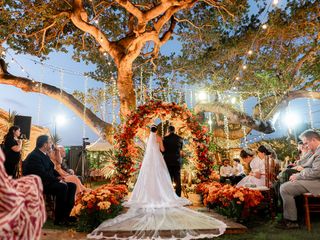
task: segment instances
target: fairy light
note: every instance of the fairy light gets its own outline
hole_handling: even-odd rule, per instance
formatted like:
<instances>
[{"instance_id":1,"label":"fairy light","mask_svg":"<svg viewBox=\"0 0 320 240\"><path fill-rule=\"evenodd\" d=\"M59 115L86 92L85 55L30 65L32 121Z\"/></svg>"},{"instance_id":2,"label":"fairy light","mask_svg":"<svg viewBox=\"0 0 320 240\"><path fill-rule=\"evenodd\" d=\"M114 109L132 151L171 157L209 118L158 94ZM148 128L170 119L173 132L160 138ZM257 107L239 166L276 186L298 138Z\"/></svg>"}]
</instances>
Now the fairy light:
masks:
<instances>
[{"instance_id":1,"label":"fairy light","mask_svg":"<svg viewBox=\"0 0 320 240\"><path fill-rule=\"evenodd\" d=\"M193 106L193 92L194 91L190 90L190 107L192 110Z\"/></svg>"},{"instance_id":2,"label":"fairy light","mask_svg":"<svg viewBox=\"0 0 320 240\"><path fill-rule=\"evenodd\" d=\"M244 142L245 147L247 147L247 141L246 126L244 125L242 125L243 136ZM240 110L244 113L245 111L244 106L244 102L242 96L242 94L240 94L239 97L240 106Z\"/></svg>"},{"instance_id":3,"label":"fairy light","mask_svg":"<svg viewBox=\"0 0 320 240\"><path fill-rule=\"evenodd\" d=\"M102 115L102 119L105 121L107 121L107 116L106 111L107 113L106 106L106 101L107 101L106 97L106 93L107 89L106 82L104 82L103 87L103 104Z\"/></svg>"},{"instance_id":4,"label":"fairy light","mask_svg":"<svg viewBox=\"0 0 320 240\"><path fill-rule=\"evenodd\" d=\"M227 150L231 149L230 148L229 134L230 134L229 130L228 119L226 115L224 115L224 130L226 138L227 146Z\"/></svg>"},{"instance_id":5,"label":"fairy light","mask_svg":"<svg viewBox=\"0 0 320 240\"><path fill-rule=\"evenodd\" d=\"M62 99L62 96L64 84L64 74L62 70L60 72L60 99ZM60 104L61 106L61 101Z\"/></svg>"},{"instance_id":6,"label":"fairy light","mask_svg":"<svg viewBox=\"0 0 320 240\"><path fill-rule=\"evenodd\" d=\"M309 98L307 100L308 108L308 112L309 118L310 126L313 130L314 126L312 115L312 111L311 102Z\"/></svg>"},{"instance_id":7,"label":"fairy light","mask_svg":"<svg viewBox=\"0 0 320 240\"><path fill-rule=\"evenodd\" d=\"M252 55L253 53L252 49L251 51L250 49L248 52L248 55Z\"/></svg>"},{"instance_id":8,"label":"fairy light","mask_svg":"<svg viewBox=\"0 0 320 240\"><path fill-rule=\"evenodd\" d=\"M40 116L41 110L42 100L41 95L42 97L42 83L44 80L44 67L45 66L41 65L41 78L40 76L41 80L39 90L38 100L37 115L37 124L40 125Z\"/></svg>"},{"instance_id":9,"label":"fairy light","mask_svg":"<svg viewBox=\"0 0 320 240\"><path fill-rule=\"evenodd\" d=\"M279 0L273 0L273 3L272 3L275 7L279 2Z\"/></svg>"},{"instance_id":10,"label":"fairy light","mask_svg":"<svg viewBox=\"0 0 320 240\"><path fill-rule=\"evenodd\" d=\"M266 25L268 24L263 24L262 27L262 29L266 30L268 26Z\"/></svg>"},{"instance_id":11,"label":"fairy light","mask_svg":"<svg viewBox=\"0 0 320 240\"><path fill-rule=\"evenodd\" d=\"M115 78L113 77L112 76L113 84L113 90L112 105L112 125L115 126L116 124L116 117L115 113L116 109L116 103L117 87L117 83Z\"/></svg>"},{"instance_id":12,"label":"fairy light","mask_svg":"<svg viewBox=\"0 0 320 240\"><path fill-rule=\"evenodd\" d=\"M86 115L87 99L87 91L88 79L89 78L85 77L84 86L84 100L83 115L83 138L87 137L86 136L86 127L85 123L86 119Z\"/></svg>"},{"instance_id":13,"label":"fairy light","mask_svg":"<svg viewBox=\"0 0 320 240\"><path fill-rule=\"evenodd\" d=\"M162 134L162 139L164 136L164 127L163 120L161 120L161 124Z\"/></svg>"},{"instance_id":14,"label":"fairy light","mask_svg":"<svg viewBox=\"0 0 320 240\"><path fill-rule=\"evenodd\" d=\"M144 95L144 91L143 76L143 67L141 67L140 70L140 105L143 104L145 104Z\"/></svg>"},{"instance_id":15,"label":"fairy light","mask_svg":"<svg viewBox=\"0 0 320 240\"><path fill-rule=\"evenodd\" d=\"M149 96L151 101L153 99L152 90L153 90L152 87L153 79L152 78L152 74L149 79Z\"/></svg>"},{"instance_id":16,"label":"fairy light","mask_svg":"<svg viewBox=\"0 0 320 240\"><path fill-rule=\"evenodd\" d=\"M181 105L182 103L182 95L183 95L182 91L179 91L178 95L179 93L178 98L178 104Z\"/></svg>"},{"instance_id":17,"label":"fairy light","mask_svg":"<svg viewBox=\"0 0 320 240\"><path fill-rule=\"evenodd\" d=\"M247 68L247 65L243 65L242 68L244 70L248 69Z\"/></svg>"},{"instance_id":18,"label":"fairy light","mask_svg":"<svg viewBox=\"0 0 320 240\"><path fill-rule=\"evenodd\" d=\"M209 129L210 133L212 133L212 123L213 125L212 116L212 112L209 112L209 121L208 119Z\"/></svg>"}]
</instances>

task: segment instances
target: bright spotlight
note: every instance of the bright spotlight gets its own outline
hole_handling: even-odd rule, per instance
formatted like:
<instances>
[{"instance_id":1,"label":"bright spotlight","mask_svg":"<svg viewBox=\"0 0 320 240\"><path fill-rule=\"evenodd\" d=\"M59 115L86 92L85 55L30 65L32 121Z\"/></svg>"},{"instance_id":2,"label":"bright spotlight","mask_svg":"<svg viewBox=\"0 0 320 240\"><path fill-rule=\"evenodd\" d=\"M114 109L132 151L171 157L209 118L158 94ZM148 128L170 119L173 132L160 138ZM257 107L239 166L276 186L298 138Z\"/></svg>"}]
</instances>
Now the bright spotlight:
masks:
<instances>
[{"instance_id":1,"label":"bright spotlight","mask_svg":"<svg viewBox=\"0 0 320 240\"><path fill-rule=\"evenodd\" d=\"M199 103L200 102L206 102L208 100L208 96L207 92L203 91L200 91L197 95Z\"/></svg>"},{"instance_id":2,"label":"bright spotlight","mask_svg":"<svg viewBox=\"0 0 320 240\"><path fill-rule=\"evenodd\" d=\"M57 115L55 118L55 120L56 124L61 126L65 124L67 121L66 117L63 115Z\"/></svg>"},{"instance_id":3,"label":"bright spotlight","mask_svg":"<svg viewBox=\"0 0 320 240\"><path fill-rule=\"evenodd\" d=\"M298 114L293 112L288 112L284 117L283 122L284 120L284 122L290 129L296 127L301 121L301 120Z\"/></svg>"}]
</instances>

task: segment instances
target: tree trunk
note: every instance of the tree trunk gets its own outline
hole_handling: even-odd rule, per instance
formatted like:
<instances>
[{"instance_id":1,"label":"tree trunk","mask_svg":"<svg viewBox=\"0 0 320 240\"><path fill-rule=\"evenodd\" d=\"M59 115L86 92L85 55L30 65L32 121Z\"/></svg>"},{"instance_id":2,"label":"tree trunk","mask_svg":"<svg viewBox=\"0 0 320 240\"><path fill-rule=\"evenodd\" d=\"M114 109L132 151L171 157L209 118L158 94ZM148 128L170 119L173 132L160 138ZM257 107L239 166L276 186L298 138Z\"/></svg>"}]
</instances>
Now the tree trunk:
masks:
<instances>
[{"instance_id":1,"label":"tree trunk","mask_svg":"<svg viewBox=\"0 0 320 240\"><path fill-rule=\"evenodd\" d=\"M135 97L133 78L132 63L127 61L123 61L119 63L118 70L118 74L117 85L119 93L120 103L120 113L122 117L125 117L129 115L131 111L135 110L136 104L136 95Z\"/></svg>"}]
</instances>

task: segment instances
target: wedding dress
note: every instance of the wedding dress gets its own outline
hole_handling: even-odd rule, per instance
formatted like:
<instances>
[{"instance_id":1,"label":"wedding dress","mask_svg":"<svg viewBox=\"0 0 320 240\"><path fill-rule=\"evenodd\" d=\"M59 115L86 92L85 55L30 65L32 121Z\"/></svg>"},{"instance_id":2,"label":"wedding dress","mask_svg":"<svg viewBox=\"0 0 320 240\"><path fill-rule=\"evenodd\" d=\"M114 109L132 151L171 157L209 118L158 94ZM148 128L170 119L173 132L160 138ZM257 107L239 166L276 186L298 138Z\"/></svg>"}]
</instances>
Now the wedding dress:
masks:
<instances>
[{"instance_id":1,"label":"wedding dress","mask_svg":"<svg viewBox=\"0 0 320 240\"><path fill-rule=\"evenodd\" d=\"M127 212L104 222L90 234L88 234L88 238L95 239L194 239L208 237L215 237L221 235L226 230L226 225L222 222L202 213L190 209L182 206L193 204L189 200L177 196L173 188L171 180L166 164L160 151L159 145L156 140L156 133L151 132L148 141L144 157L137 181L129 200L122 205L129 208ZM128 236L128 231L133 233Z\"/></svg>"}]
</instances>

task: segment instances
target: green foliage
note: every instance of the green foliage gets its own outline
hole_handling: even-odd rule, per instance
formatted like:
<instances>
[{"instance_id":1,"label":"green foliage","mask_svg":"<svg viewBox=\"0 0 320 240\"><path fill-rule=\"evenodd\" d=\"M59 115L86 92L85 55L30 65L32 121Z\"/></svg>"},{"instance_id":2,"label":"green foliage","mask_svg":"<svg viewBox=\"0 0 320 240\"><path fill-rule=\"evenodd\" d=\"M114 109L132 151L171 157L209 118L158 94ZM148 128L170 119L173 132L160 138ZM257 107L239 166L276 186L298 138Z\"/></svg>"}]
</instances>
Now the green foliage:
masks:
<instances>
[{"instance_id":1,"label":"green foliage","mask_svg":"<svg viewBox=\"0 0 320 240\"><path fill-rule=\"evenodd\" d=\"M255 92L258 85L262 98L272 95L282 96L284 91L293 90L304 88L311 89L318 89L319 71L318 61L320 52L318 35L320 24L318 17L319 1L311 0L289 0L284 7L271 9L267 15L267 30L262 30L259 14L266 10L266 1L257 1L258 14L249 15L253 12L248 12L234 23L226 21L225 24L211 28L207 26L189 31L183 27L189 23L179 24L179 31L183 47L181 55L176 57L174 66L182 77L186 79L188 83L206 85L213 91L224 91L233 88L242 91ZM244 63L249 67L245 70L241 70ZM248 50L253 50L253 54L248 56ZM253 0L249 4L254 5Z\"/></svg>"}]
</instances>

